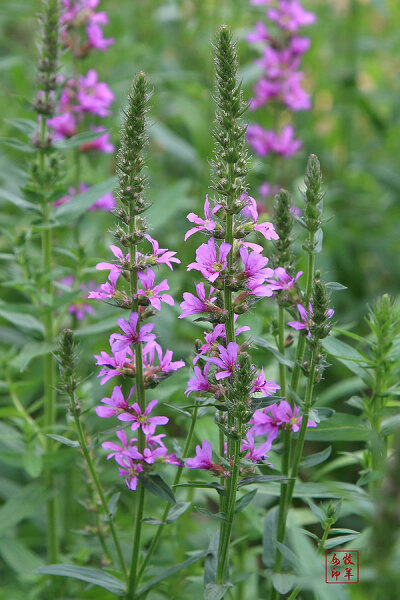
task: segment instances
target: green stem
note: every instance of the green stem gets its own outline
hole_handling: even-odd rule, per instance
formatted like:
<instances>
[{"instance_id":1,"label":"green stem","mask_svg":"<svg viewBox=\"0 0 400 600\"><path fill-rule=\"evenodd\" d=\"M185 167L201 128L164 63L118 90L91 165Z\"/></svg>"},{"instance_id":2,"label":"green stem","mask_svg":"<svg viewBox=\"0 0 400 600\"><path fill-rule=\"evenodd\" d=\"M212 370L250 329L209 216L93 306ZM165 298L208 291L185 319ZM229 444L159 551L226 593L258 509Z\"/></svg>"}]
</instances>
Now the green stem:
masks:
<instances>
[{"instance_id":1,"label":"green stem","mask_svg":"<svg viewBox=\"0 0 400 600\"><path fill-rule=\"evenodd\" d=\"M155 535L140 566L137 578L139 582L150 559L157 547L162 534L164 530L165 524L159 525ZM186 457L190 448L194 430L197 419L198 407L196 406L193 411L190 427L186 439L183 451L183 457ZM180 481L184 466L182 465L178 467L172 487L177 486ZM168 503L166 506L161 520L165 523L167 519L172 505Z\"/></svg>"},{"instance_id":2,"label":"green stem","mask_svg":"<svg viewBox=\"0 0 400 600\"><path fill-rule=\"evenodd\" d=\"M279 305L278 310L278 335L279 349L280 353L284 356L285 352L285 314L284 307ZM286 367L283 363L279 363L280 383L281 389L280 393L285 399L287 394L286 389Z\"/></svg>"},{"instance_id":3,"label":"green stem","mask_svg":"<svg viewBox=\"0 0 400 600\"><path fill-rule=\"evenodd\" d=\"M36 434L43 449L46 447L46 439L38 426L26 410L22 404L16 392L15 391L15 387L8 373L6 377L7 384L10 394L11 399L15 407L21 416L32 429Z\"/></svg>"},{"instance_id":4,"label":"green stem","mask_svg":"<svg viewBox=\"0 0 400 600\"><path fill-rule=\"evenodd\" d=\"M292 592L288 599L289 600L295 600L300 592L301 590L301 586L297 586Z\"/></svg>"},{"instance_id":5,"label":"green stem","mask_svg":"<svg viewBox=\"0 0 400 600\"><path fill-rule=\"evenodd\" d=\"M322 555L324 550L325 543L327 539L331 526L330 522L326 523L325 524L323 535L320 541L320 543L318 549L318 553Z\"/></svg>"},{"instance_id":6,"label":"green stem","mask_svg":"<svg viewBox=\"0 0 400 600\"><path fill-rule=\"evenodd\" d=\"M226 580L229 557L230 540L233 524L237 489L237 485L239 474L240 450L240 440L235 440L233 443L233 459L234 461L230 477L227 481L227 488L228 494L227 501L226 520L221 523L218 555L217 578L217 583L223 585Z\"/></svg>"},{"instance_id":7,"label":"green stem","mask_svg":"<svg viewBox=\"0 0 400 600\"><path fill-rule=\"evenodd\" d=\"M108 506L94 463L88 448L83 430L76 408L76 401L71 393L72 412L74 413L74 420L81 449L95 487L101 502L104 514L107 519L113 541L120 565L125 578L127 578L127 569L118 538L114 523L110 517Z\"/></svg>"},{"instance_id":8,"label":"green stem","mask_svg":"<svg viewBox=\"0 0 400 600\"><path fill-rule=\"evenodd\" d=\"M316 369L313 350L310 360L311 367L307 382L304 407L299 435L296 445L291 473L291 477L287 485L284 500L280 506L280 511L278 519L277 540L282 544L285 536L287 517L292 498L294 488L297 478L298 472L303 450L309 415L309 411L311 407L315 373ZM279 573L282 563L282 555L277 547L275 562L274 571ZM272 590L271 600L276 600L280 595L275 588Z\"/></svg>"}]
</instances>

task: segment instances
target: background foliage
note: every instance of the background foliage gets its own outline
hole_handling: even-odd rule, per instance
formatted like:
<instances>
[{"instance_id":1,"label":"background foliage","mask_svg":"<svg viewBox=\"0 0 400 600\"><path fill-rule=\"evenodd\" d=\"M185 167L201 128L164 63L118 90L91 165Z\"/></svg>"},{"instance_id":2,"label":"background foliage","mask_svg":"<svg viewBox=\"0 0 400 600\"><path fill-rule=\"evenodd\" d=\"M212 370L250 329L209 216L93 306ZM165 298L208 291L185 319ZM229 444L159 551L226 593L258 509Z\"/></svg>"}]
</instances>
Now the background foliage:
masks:
<instances>
[{"instance_id":1,"label":"background foliage","mask_svg":"<svg viewBox=\"0 0 400 600\"><path fill-rule=\"evenodd\" d=\"M339 282L349 289L333 294L337 325L366 337L370 333L364 318L368 307L383 291L397 295L400 272L398 241L400 236L399 105L400 5L391 0L309 0L303 5L317 14L317 23L306 30L313 42L303 66L313 98L313 110L295 115L299 133L305 144L295 158L269 162L254 158L249 192L256 197L258 185L276 174L301 206L300 192L307 157L312 151L320 158L326 190L325 204L324 251L316 260L325 280ZM145 0L112 2L105 0L101 4L111 20L106 33L117 40L105 55L94 55L85 60L84 68L94 67L116 95L112 114L107 124L117 145L122 110L133 74L142 69L150 76L154 89L149 163L150 187L147 194L154 204L148 219L161 246L176 250L184 266L193 255L196 241L183 242L187 212L200 210L209 186L209 164L212 151L211 128L214 108L211 96L214 87L211 44L217 24L229 23L238 41L246 99L258 75L252 59L257 55L244 39L262 13L245 0ZM29 424L22 426L9 399L7 377L12 379L12 389L34 416L40 404L42 359L28 347L37 333L22 287L16 292L9 283L21 276L24 262L23 239L33 218L2 198L0 251L1 267L0 336L3 346L3 366L0 384L0 458L1 464L0 553L3 559L1 598L41 598L43 584L31 571L43 564L44 492L37 480L46 461L57 460L60 473L68 472L68 480L62 482L64 527L68 542L65 552L79 565L102 560L97 540L87 531L88 513L75 501L87 495L82 463L73 448L63 448L55 459L37 454ZM330 497L334 480L346 501L340 526L360 531L371 508L362 504L362 490L350 487L359 481L363 450L368 434L348 399L365 387L357 365L337 338L327 341L332 365L318 389L317 404L347 415L327 432L323 426L308 434L310 455L332 445L333 462L307 471L308 495L318 499ZM20 137L7 119L32 118L25 100L33 97L36 63L35 42L37 1L3 1L0 6L1 52L0 62L2 137ZM73 257L59 253L56 280L79 271L84 281L99 280L93 265L107 258L112 214L87 212L79 222L79 233L67 227L57 230L59 248L73 248ZM86 377L80 391L85 408L92 408L103 395L94 371L93 353L100 353L116 319L105 304L78 326L82 357L81 371ZM192 352L193 325L176 320L180 298L193 279L181 266L170 279L177 306L165 309L157 324L162 343L189 364ZM171 565L171 548L175 564L185 559L185 551L206 548L215 525L209 518L197 513L184 527L178 521L172 537L165 538L159 553L159 567ZM14 147L0 147L1 187L15 194L24 182L27 156ZM189 577L162 585L151 599L201 597L201 567L194 568ZM247 510L240 526L254 541L254 554L259 553L263 513L275 498L260 489L254 510ZM154 395L161 401L185 406L184 383L188 376L188 369L179 372ZM83 169L88 183L100 183L113 174L113 161L105 154L100 158L85 157ZM269 339L272 314L256 312L249 321L253 337ZM297 523L319 533L316 515L302 505L297 511ZM185 429L185 416L170 409L170 434L182 439ZM198 423L198 437L211 439L215 434L212 420L206 416ZM207 490L196 490L195 504L215 509L213 497ZM87 590L77 584L82 598L111 598L107 591ZM72 151L68 152L64 164L66 189L72 182ZM129 532L130 495L123 493L120 502ZM339 597L362 598L365 589L361 583ZM266 108L256 115L265 127L275 116ZM254 356L267 367L272 360L261 348ZM115 473L104 468L105 481L117 488ZM73 517L83 538L70 533L67 522ZM93 432L99 427L90 411L87 415L87 428ZM60 423L68 424L62 399L59 406ZM69 54L64 55L64 75L72 69ZM29 243L33 257L39 253L35 237ZM242 558L244 571L252 564L250 555ZM4 306L12 304L14 313L4 316ZM252 575L248 590L260 585ZM144 531L150 540L152 533L149 525ZM67 424L58 432L65 435ZM73 470L66 467L73 460Z\"/></svg>"}]
</instances>

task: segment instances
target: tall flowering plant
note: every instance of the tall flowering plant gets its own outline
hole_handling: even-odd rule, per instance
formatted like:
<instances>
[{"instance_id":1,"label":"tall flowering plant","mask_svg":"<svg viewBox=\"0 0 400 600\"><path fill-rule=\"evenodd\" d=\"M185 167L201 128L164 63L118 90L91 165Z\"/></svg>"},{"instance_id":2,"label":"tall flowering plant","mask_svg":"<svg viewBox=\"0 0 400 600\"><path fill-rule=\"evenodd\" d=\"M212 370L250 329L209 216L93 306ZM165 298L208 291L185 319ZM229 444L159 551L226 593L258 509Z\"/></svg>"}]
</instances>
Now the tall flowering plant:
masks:
<instances>
[{"instance_id":1,"label":"tall flowering plant","mask_svg":"<svg viewBox=\"0 0 400 600\"><path fill-rule=\"evenodd\" d=\"M116 423L116 441L103 442L103 446L109 453L107 457L116 461L119 475L124 478L128 489L138 492L131 562L127 575L127 590L129 598L133 597L139 581L138 571L145 488L160 485L161 478L156 474L151 481L151 473L159 462L181 465L174 453L169 453L163 440L164 434L156 432L156 428L167 423L168 417L157 415L157 400L146 402L146 389L155 387L164 379L183 366L183 361L172 361L172 351L164 352L156 340L153 323L146 322L161 310L162 303L174 304L173 298L166 292L169 288L166 278L156 284L156 270L163 264L172 270L174 264L180 263L175 252L159 247L159 243L147 233L147 226L143 215L151 204L143 197L146 181L143 152L147 140L146 117L149 94L149 85L143 73L139 73L134 80L128 108L125 113L125 122L118 159L119 203L116 213L119 223L114 233L119 246L112 245L110 249L115 258L114 262L97 264L97 269L108 271L108 280L98 290L90 293L88 298L104 300L128 312L127 318L118 318L119 331L110 336L110 352L103 351L96 357L97 363L101 368L99 375L102 385L111 379L117 379L110 397L105 397L96 409L99 418L113 418ZM130 377L134 382L128 394L123 394L121 382Z\"/></svg>"},{"instance_id":2,"label":"tall flowering plant","mask_svg":"<svg viewBox=\"0 0 400 600\"><path fill-rule=\"evenodd\" d=\"M252 5L267 5L267 24L263 21L258 21L254 30L247 35L248 42L257 46L261 53L261 58L256 59L256 63L261 69L261 75L253 89L254 95L249 105L252 111L271 105L278 126L273 129L266 129L258 123L250 124L247 130L248 141L255 153L262 157L271 156L291 157L303 146L301 140L296 138L295 127L287 115L301 110L311 110L311 99L309 93L303 88L304 73L301 69L302 56L307 52L310 46L310 38L300 35L300 29L315 22L315 14L304 9L299 0L251 0ZM265 181L260 188L260 193L264 200L278 191L280 183Z\"/></svg>"},{"instance_id":3,"label":"tall flowering plant","mask_svg":"<svg viewBox=\"0 0 400 600\"><path fill-rule=\"evenodd\" d=\"M220 513L223 517L220 528L218 542L216 575L214 581L206 581L207 595L227 587L229 550L235 511L238 486L245 485L246 475L253 474L258 464L268 464L267 455L281 428L298 431L302 420L298 410L286 401L273 403L269 398L280 389L279 384L267 378L262 367L259 371L252 362L250 354L251 342L238 340L238 336L249 328L235 323L262 299L270 297L282 287L258 243L248 239L253 233L268 241L278 240L278 236L271 222L259 222L256 202L246 191L245 180L248 170L245 143L245 128L240 119L246 107L242 98L241 86L237 79L238 60L228 27L223 26L218 30L215 48L215 58L217 85L216 101L217 109L213 134L215 141L215 155L212 162L214 173L213 186L219 197L212 204L206 196L203 218L190 212L187 219L196 225L188 231L184 239L200 232L209 239L196 250L196 260L188 265L187 270L200 272L204 280L195 284L196 293L186 292L181 306L182 310L181 318L197 314L210 323L212 330L205 335L205 341L194 360L194 375L189 379L186 393L215 398L217 408L216 419L220 437L219 447L213 449L208 439L196 447L196 456L186 460L186 468L207 470L221 478ZM258 476L250 478L252 482L257 482ZM307 426L316 426L311 419ZM271 475L270 480L283 478Z\"/></svg>"}]
</instances>

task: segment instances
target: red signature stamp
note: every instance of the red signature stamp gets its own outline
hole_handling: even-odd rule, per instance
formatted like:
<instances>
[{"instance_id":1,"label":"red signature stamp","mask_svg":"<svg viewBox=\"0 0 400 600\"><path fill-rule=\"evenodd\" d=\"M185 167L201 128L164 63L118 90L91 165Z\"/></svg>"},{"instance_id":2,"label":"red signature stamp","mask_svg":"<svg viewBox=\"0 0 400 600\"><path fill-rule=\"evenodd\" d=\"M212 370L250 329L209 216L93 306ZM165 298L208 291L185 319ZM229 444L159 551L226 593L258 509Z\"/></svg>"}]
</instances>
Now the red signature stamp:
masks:
<instances>
[{"instance_id":1,"label":"red signature stamp","mask_svg":"<svg viewBox=\"0 0 400 600\"><path fill-rule=\"evenodd\" d=\"M325 552L325 582L328 584L354 584L359 582L359 552L350 550L346 551L337 551L329 550Z\"/></svg>"}]
</instances>

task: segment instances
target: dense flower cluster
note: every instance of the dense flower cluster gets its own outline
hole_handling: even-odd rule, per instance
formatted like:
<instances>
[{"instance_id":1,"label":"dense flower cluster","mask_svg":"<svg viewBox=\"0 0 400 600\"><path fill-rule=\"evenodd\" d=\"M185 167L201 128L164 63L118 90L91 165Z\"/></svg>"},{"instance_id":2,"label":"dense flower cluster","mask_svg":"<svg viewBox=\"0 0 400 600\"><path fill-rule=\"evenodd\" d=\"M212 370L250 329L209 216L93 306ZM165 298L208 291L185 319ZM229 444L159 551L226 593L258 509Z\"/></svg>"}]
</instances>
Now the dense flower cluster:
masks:
<instances>
[{"instance_id":1,"label":"dense flower cluster","mask_svg":"<svg viewBox=\"0 0 400 600\"><path fill-rule=\"evenodd\" d=\"M187 270L199 270L206 282L195 283L196 295L185 291L180 318L201 314L213 325L213 329L205 334L205 339L193 361L194 373L187 383L186 396L193 393L213 395L220 403L229 402L230 391L240 385L237 379L245 377L240 370L240 356L247 356L248 343L227 342L225 327L227 316L223 301L224 288L227 284L235 293L232 303L236 321L239 315L246 311L261 297L271 297L277 291L290 291L296 284L301 272L292 279L283 268L272 269L268 267L268 259L262 255L262 247L255 243L244 241L253 230L268 240L277 240L277 235L271 222L258 223L258 215L255 201L247 194L242 194L240 201L240 210L234 224L234 239L232 244L223 241L218 244L218 239L225 225L222 205L216 204L210 211L210 202L207 196L204 205L205 220L191 212L187 217L190 222L196 223L197 227L188 231L185 238L200 231L209 237L208 242L200 245L196 252L196 261L188 265ZM247 404L244 408L246 415L244 421L248 423L241 444L241 452L246 460L255 463L264 461L280 428L292 427L293 431L297 431L301 422L298 408L292 409L286 401L271 405L263 410L251 408L255 400L254 394L263 394L264 400L281 388L276 382L267 380L263 369L258 372L250 362L247 370L251 375L248 387ZM185 461L186 467L210 470L217 474L226 473L223 466L213 461L211 444L207 440L196 447L196 456ZM267 435L267 439L257 447L255 437ZM235 328L235 337L250 327ZM232 253L232 263L228 269L228 257ZM310 420L308 426L316 426Z\"/></svg>"},{"instance_id":2,"label":"dense flower cluster","mask_svg":"<svg viewBox=\"0 0 400 600\"><path fill-rule=\"evenodd\" d=\"M55 139L60 140L74 136L83 131L93 132L93 138L83 142L79 147L80 152L91 152L110 153L114 152L115 147L110 141L110 133L105 130L104 126L99 124L99 120L110 115L110 107L115 98L107 83L99 81L98 73L94 69L90 69L84 74L76 75L72 78L65 79L59 75L59 82L62 86L62 90L55 115L48 122L48 126L53 130ZM100 0L62 0L62 6L63 10L60 17L60 23L62 27L62 39L65 46L71 49L76 60L83 58L92 50L105 51L115 41L111 38L104 38L102 27L108 23L108 18L106 12L96 12ZM100 199L90 208L111 211L115 206L115 202L111 197L104 201ZM61 198L57 203L63 203L72 198L75 192ZM83 191L89 187L82 181L79 185Z\"/></svg>"},{"instance_id":3,"label":"dense flower cluster","mask_svg":"<svg viewBox=\"0 0 400 600\"><path fill-rule=\"evenodd\" d=\"M255 110L272 102L290 111L310 110L311 106L310 96L303 87L304 74L300 68L302 55L310 48L310 38L299 35L299 29L315 22L315 15L303 8L299 0L251 0L252 5L268 5L266 16L268 20L268 26L262 21L257 22L254 30L247 37L248 42L261 48L262 56L255 61L261 69L262 73L253 90L254 94L250 104L250 109ZM249 125L247 132L248 141L256 153L263 157L271 153L283 156L292 156L298 151L302 144L301 140L296 139L295 130L292 124L286 124L278 131L267 129L256 123ZM266 181L260 190L261 194L266 191L270 192L270 184Z\"/></svg>"}]
</instances>

